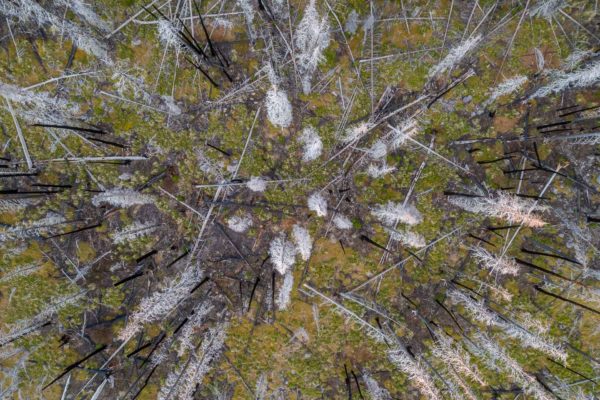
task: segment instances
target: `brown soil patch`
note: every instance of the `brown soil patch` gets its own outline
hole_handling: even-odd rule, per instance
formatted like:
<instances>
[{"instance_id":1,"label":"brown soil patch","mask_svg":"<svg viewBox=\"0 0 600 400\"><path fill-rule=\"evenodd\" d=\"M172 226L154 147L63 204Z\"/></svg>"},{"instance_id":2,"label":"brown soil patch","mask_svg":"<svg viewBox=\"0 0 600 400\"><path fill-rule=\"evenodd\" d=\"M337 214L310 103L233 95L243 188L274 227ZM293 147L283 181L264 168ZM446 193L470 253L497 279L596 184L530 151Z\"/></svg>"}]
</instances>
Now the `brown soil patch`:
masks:
<instances>
[{"instance_id":1,"label":"brown soil patch","mask_svg":"<svg viewBox=\"0 0 600 400\"><path fill-rule=\"evenodd\" d=\"M495 130L500 133L505 133L510 131L514 128L518 121L518 119L501 116L494 118L493 125Z\"/></svg>"}]
</instances>

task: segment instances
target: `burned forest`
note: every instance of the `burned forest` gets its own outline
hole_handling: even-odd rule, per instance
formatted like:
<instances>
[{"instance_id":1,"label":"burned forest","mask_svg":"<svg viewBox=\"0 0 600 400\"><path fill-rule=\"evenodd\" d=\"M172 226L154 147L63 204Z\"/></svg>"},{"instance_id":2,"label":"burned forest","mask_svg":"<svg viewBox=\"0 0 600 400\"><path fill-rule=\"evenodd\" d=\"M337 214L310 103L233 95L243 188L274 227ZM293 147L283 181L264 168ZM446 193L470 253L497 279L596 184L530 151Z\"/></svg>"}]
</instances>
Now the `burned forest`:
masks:
<instances>
[{"instance_id":1,"label":"burned forest","mask_svg":"<svg viewBox=\"0 0 600 400\"><path fill-rule=\"evenodd\" d=\"M600 392L600 6L595 0L0 0L0 399L121 400L161 399L253 400L324 399L375 400L410 399L455 400L595 400Z\"/></svg>"}]
</instances>

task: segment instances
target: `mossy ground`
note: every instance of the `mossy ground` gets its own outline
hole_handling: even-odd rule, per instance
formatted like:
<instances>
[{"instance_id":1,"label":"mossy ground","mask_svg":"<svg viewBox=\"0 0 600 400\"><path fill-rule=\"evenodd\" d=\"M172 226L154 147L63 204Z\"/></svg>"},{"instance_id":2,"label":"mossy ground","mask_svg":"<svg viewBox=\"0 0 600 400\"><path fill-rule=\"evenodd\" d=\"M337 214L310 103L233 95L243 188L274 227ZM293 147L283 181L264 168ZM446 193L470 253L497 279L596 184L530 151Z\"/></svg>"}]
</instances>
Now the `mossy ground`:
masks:
<instances>
[{"instance_id":1,"label":"mossy ground","mask_svg":"<svg viewBox=\"0 0 600 400\"><path fill-rule=\"evenodd\" d=\"M358 239L362 233L384 246L390 234L370 215L370 207L390 201L402 202L421 163L426 163L412 193L412 202L426 218L414 229L430 242L463 225L465 230L388 273L375 289L368 286L366 293L401 324L393 325L398 335L419 349L433 343L401 294L411 299L431 319L446 318L438 308L431 308L432 299L444 300L443 288L455 270L463 268L483 280L486 276L473 261L460 265L475 242L463 233L482 232L486 224L501 223L477 218L449 206L441 193L450 186L473 186L470 178L441 159L411 144L387 156L387 164L397 167L395 172L377 180L369 177L360 163L348 169L342 157L327 161L339 149L340 117L356 87L369 84L373 72L377 94L389 86L408 98L428 85L443 86L468 68L459 68L444 82L430 82L428 69L447 53L436 49L412 56L397 56L371 63L351 62L371 57L369 33L360 28L353 34L337 32L319 68L320 77L335 69L334 80L308 95L300 94L291 72L284 77L292 92L295 120L289 130L272 126L261 111L237 177L265 176L274 179L307 179L303 181L270 185L264 194L230 193L233 205L221 206L217 220L223 223L229 216L250 210L257 222L247 235L245 246L265 252L269 233L288 230L295 222L305 223L315 240L313 256L307 264L297 262L294 272L296 285L289 309L270 314L261 310L265 294L258 295L249 310L234 310L223 356L205 379L201 395L207 398L213 388L231 385L234 399L250 399L259 375L267 374L270 389L286 388L286 398L342 398L346 396L344 365L355 372L368 371L395 396L419 397L385 357L386 345L369 338L363 329L340 314L332 306L300 291L306 282L334 298L408 256L404 249L393 249L383 264L381 251ZM59 96L66 90L75 115L110 129L111 137L128 144L125 150L97 146L72 133L62 131L59 142L43 129L22 123L30 153L36 162L64 157L66 148L75 155L146 154L150 160L122 165L66 163L49 163L36 180L54 184L78 183L72 191L43 198L34 209L0 214L1 222L7 226L42 217L47 211L58 210L68 219L80 219L96 185L90 175L107 186L138 187L167 168L170 172L162 187L193 208L214 196L216 189L194 189L194 185L215 183L215 178L199 170L197 151L224 170L239 161L262 97L236 97L218 107L214 103L227 92L227 88L216 89L170 50L165 58L154 28L131 24L114 39L113 52L124 72L132 67L158 95L173 96L185 109L185 118L176 118L139 105L118 101L101 92L113 93L116 79L103 67L90 77L40 87ZM422 115L417 140L453 162L473 169L488 187L496 189L514 184L497 164L479 165L475 161L501 157L508 146L499 141L472 154L452 146L452 142L463 138L492 138L523 135L525 118L531 126L543 122L554 106L548 102L511 103L520 93L499 99L492 118L473 117L493 86L506 78L522 74L537 79L533 48L542 49L548 68L558 68L570 45L563 36L555 37L547 20L530 17L515 36L505 61L505 53L523 6L515 6L513 19L484 44L473 61L477 74L452 90ZM39 263L42 267L33 274L0 283L2 325L33 317L52 298L74 292L77 286L64 279L61 268L69 270L68 257L51 260L44 255L53 249L53 242L28 240L19 254L1 259L0 270L5 275L20 264ZM84 266L109 249L111 263L123 262L129 270L134 259L167 240L162 233L183 247L181 238L195 238L202 219L157 191L156 208L165 216L159 232L115 247L107 240L92 243L93 236L83 235L74 243L57 242L73 251L77 266ZM564 338L587 354L598 353L597 317L551 299L534 296L530 287L515 278L500 282L515 297L507 306L514 312L540 313L551 322L551 336ZM44 67L38 61L31 44L24 36L16 35L17 59L13 42L4 41L0 63L0 80L26 87L62 74L73 43L56 40L57 32L52 32L52 40L32 39ZM446 19L405 21L400 18L376 25L374 57L441 46ZM51 379L81 354L67 344L60 348L59 334L46 328L40 334L18 340L17 345L34 354L22 373L34 382ZM129 287L99 288L92 278L86 285L95 296L59 312L57 323L67 330L80 330L85 310L93 306L101 307L105 320L130 309ZM337 210L352 219L352 231L326 230L329 221L317 218L305 209L306 194L328 186L334 192L345 186L352 189ZM243 22L218 37L224 41L239 80L253 78L262 64L259 42L253 48L246 42ZM539 352L523 349L516 341L504 340L509 353L528 371L548 370L561 379L574 380L573 373L550 362ZM303 163L297 136L305 125L316 126L325 146L324 155L314 163ZM2 109L0 119L6 154L17 161L23 157L10 114ZM99 234L129 225L144 211L139 208L113 213L95 231ZM368 118L374 101L365 89L358 89L351 109L349 125ZM123 21L140 2L101 0L112 21ZM343 26L351 10L367 15L368 2L352 1L334 6ZM124 325L122 321L90 332L96 343L109 343ZM576 352L569 352L569 363L585 376L595 376L592 362ZM70 70L94 70L97 60L77 49ZM465 18L450 18L447 42L456 43L465 28ZM551 143L538 142L539 158L558 163L562 159ZM574 197L574 184L562 179L553 186L552 196ZM551 226L534 237L543 242L566 249ZM138 398L155 398L163 377L152 380ZM374 2L382 17L399 11L397 4ZM431 16L448 18L450 1L440 1ZM92 274L115 284L107 262ZM348 301L346 305L374 324L375 315ZM505 382L490 370L485 376L491 386L505 386ZM573 94L572 101L584 104L594 99L591 94ZM532 232L525 228L512 246L517 249ZM45 398L58 398L61 390L55 386L44 392ZM288 206L244 208L256 201ZM375 140L375 135L355 149L355 158ZM89 371L75 370L73 380L86 381ZM553 265L554 271L567 274L573 270L566 264ZM156 258L158 265L174 258L175 252ZM341 185L329 185L333 178L346 172ZM160 328L154 325L145 333L147 338L157 334ZM294 10L303 9L303 2L289 1ZM256 85L258 94L269 85L264 81ZM571 40L583 39L585 33L577 30ZM169 277L171 272L156 270L156 276ZM35 393L34 387L24 384L24 393ZM208 143L228 152L228 156L204 144ZM534 185L524 190L533 195L539 187ZM124 94L142 103L132 90ZM578 323L577 335L566 332ZM254 275L247 271L243 278L251 282ZM483 1L479 8L487 10L491 2ZM532 262L545 263L546 259L532 257ZM162 104L153 102L151 107L163 110ZM337 202L337 193L328 196Z\"/></svg>"}]
</instances>

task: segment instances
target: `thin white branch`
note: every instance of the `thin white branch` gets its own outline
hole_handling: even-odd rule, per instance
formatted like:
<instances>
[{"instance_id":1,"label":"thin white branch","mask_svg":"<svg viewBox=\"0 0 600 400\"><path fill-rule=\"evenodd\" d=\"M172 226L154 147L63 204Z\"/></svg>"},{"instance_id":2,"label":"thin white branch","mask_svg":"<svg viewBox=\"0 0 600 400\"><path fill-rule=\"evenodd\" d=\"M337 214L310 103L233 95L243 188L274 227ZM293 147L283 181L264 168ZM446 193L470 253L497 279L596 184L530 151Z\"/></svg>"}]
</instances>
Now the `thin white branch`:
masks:
<instances>
[{"instance_id":1,"label":"thin white branch","mask_svg":"<svg viewBox=\"0 0 600 400\"><path fill-rule=\"evenodd\" d=\"M155 4L158 0L153 0L152 2L148 4L144 9L144 7L120 25L113 31L104 38L108 39L118 32L122 29L141 14L146 11L146 9L150 7Z\"/></svg>"},{"instance_id":2,"label":"thin white branch","mask_svg":"<svg viewBox=\"0 0 600 400\"><path fill-rule=\"evenodd\" d=\"M33 165L28 149L27 145L25 140L19 123L15 113L9 100L5 99L7 105L13 119L19 140L25 157L29 171L33 169Z\"/></svg>"},{"instance_id":3,"label":"thin white branch","mask_svg":"<svg viewBox=\"0 0 600 400\"><path fill-rule=\"evenodd\" d=\"M66 79L82 76L94 75L98 73L95 71L91 71L89 72L85 72L66 75L61 76L57 77L32 85L28 87L24 88L24 90L30 90L50 83Z\"/></svg>"}]
</instances>

